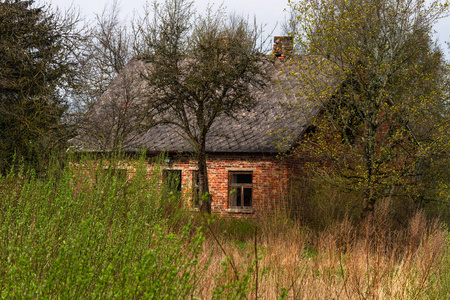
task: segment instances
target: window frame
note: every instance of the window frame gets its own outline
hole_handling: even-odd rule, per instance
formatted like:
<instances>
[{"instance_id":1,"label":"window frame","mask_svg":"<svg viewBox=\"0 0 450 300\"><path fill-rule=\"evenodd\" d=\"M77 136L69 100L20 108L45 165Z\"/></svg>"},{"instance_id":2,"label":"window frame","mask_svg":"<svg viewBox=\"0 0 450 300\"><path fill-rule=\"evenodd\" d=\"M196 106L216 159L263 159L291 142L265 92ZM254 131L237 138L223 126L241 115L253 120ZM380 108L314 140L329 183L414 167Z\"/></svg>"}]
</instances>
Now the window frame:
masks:
<instances>
[{"instance_id":1,"label":"window frame","mask_svg":"<svg viewBox=\"0 0 450 300\"><path fill-rule=\"evenodd\" d=\"M228 171L228 209L245 210L251 210L253 207L253 182L254 178L253 175L253 171L246 171ZM237 175L242 174L251 175L252 183L233 183L233 175ZM236 193L241 193L241 206L234 205L233 207L232 203L234 195L231 192L236 189ZM251 190L250 205L245 205L244 196L244 188L250 188Z\"/></svg>"}]
</instances>

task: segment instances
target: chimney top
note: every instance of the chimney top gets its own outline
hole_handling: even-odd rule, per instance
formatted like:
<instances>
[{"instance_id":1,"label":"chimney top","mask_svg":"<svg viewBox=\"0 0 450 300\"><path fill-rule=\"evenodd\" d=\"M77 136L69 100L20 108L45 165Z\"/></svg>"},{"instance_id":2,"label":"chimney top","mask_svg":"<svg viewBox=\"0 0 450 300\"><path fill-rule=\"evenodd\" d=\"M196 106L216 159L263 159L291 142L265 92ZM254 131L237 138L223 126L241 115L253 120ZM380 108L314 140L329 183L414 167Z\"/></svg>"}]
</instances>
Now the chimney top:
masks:
<instances>
[{"instance_id":1,"label":"chimney top","mask_svg":"<svg viewBox=\"0 0 450 300\"><path fill-rule=\"evenodd\" d=\"M274 36L273 54L275 58L285 59L286 57L291 55L293 51L293 37L289 36Z\"/></svg>"}]
</instances>

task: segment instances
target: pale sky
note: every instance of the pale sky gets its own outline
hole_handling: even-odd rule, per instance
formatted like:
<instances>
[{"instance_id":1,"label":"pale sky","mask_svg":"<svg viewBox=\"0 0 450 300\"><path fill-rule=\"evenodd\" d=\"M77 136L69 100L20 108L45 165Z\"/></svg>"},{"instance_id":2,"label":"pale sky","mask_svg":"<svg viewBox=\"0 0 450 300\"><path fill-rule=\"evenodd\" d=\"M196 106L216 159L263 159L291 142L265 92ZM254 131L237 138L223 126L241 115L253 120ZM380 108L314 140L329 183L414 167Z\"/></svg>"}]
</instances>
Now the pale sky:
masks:
<instances>
[{"instance_id":1,"label":"pale sky","mask_svg":"<svg viewBox=\"0 0 450 300\"><path fill-rule=\"evenodd\" d=\"M287 0L226 0L222 1L200 0L196 0L195 5L200 13L205 9L208 3L212 3L217 8L222 2L229 12L234 12L252 17L255 16L259 24L267 24L265 34L269 35L276 26L276 28L272 35L279 35L282 33L281 24L285 17L284 9L287 7ZM39 2L49 3L54 7L58 7L63 10L67 9L72 5L76 8L80 9L82 13L88 19L94 19L95 14L101 14L106 4L112 4L112 0L40 0ZM450 41L450 16L439 21L434 28L437 32L436 37L448 59L450 59L450 54L449 47L445 45L444 41ZM147 0L120 0L120 5L123 18L131 18L134 12L138 13L142 11Z\"/></svg>"},{"instance_id":2,"label":"pale sky","mask_svg":"<svg viewBox=\"0 0 450 300\"><path fill-rule=\"evenodd\" d=\"M196 0L194 5L199 13L205 10L208 4L213 4L215 8L223 4L228 12L235 12L241 15L252 17L255 16L258 24L267 24L266 29L268 35L278 22L277 30L274 33L275 36L281 34L281 24L284 19L284 10L287 6L287 0L283 1L275 0L226 0L222 1ZM113 0L39 0L42 2L49 3L54 7L56 6L63 10L70 7L72 5L77 8L80 8L83 14L88 18L94 19L95 14L101 14L106 4L112 4ZM131 18L134 12L141 13L147 0L119 0L123 18Z\"/></svg>"}]
</instances>

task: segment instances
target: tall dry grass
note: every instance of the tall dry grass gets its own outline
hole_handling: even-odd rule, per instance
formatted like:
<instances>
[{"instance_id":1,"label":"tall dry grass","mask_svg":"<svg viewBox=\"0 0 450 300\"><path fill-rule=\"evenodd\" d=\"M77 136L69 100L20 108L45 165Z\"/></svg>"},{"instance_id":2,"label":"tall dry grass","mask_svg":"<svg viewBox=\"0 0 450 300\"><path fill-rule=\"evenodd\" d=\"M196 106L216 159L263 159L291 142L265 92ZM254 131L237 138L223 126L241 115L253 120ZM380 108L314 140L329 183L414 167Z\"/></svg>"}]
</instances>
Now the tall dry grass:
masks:
<instances>
[{"instance_id":1,"label":"tall dry grass","mask_svg":"<svg viewBox=\"0 0 450 300\"><path fill-rule=\"evenodd\" d=\"M40 177L33 173L13 172L0 179L0 298L80 298L221 299L450 299L450 254L448 250L448 230L437 221L429 219L420 211L400 224L387 201L378 206L372 217L359 224L350 217L340 218L336 221L326 220L315 227L295 221L282 212L255 220L235 219L219 219L214 216L194 215L181 207L179 195L173 192L170 182L163 182L156 167L149 178L144 156L128 181L111 167L89 158L77 164L49 172L47 177Z\"/></svg>"},{"instance_id":2,"label":"tall dry grass","mask_svg":"<svg viewBox=\"0 0 450 300\"><path fill-rule=\"evenodd\" d=\"M357 225L351 223L348 218L334 224L322 231L316 232L291 222L280 222L280 218L260 220L249 225L259 229L257 237L249 231L246 239L239 235L236 240L226 234L219 234L220 242L226 253L217 247L217 242L208 234L203 246L204 250L199 262L209 265L200 283L200 298L207 299L215 298L212 292L223 282L223 278L216 278L223 271L226 255L233 261L241 275L248 274L250 269L251 278L248 295L242 298L255 299L257 293L258 299L443 299L449 296L448 275L447 231L436 221L428 220L423 212L418 211L408 222L408 226L401 229L390 228L388 210L382 206L372 217ZM255 260L258 262L258 290L256 291ZM227 277L229 281L235 280L232 270L228 270ZM232 294L232 289L223 297L237 299ZM257 255L253 245L257 238Z\"/></svg>"}]
</instances>

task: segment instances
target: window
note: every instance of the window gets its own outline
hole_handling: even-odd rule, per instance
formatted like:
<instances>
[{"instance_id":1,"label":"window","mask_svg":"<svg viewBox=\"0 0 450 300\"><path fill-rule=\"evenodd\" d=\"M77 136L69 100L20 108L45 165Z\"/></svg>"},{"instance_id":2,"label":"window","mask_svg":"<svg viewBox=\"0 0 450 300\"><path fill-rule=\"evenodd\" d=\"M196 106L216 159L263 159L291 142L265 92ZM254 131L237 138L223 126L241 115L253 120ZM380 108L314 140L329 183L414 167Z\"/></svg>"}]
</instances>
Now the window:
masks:
<instances>
[{"instance_id":1,"label":"window","mask_svg":"<svg viewBox=\"0 0 450 300\"><path fill-rule=\"evenodd\" d=\"M168 184L170 189L181 192L181 187L182 171L180 170L171 170L167 169L163 171L163 180Z\"/></svg>"},{"instance_id":2,"label":"window","mask_svg":"<svg viewBox=\"0 0 450 300\"><path fill-rule=\"evenodd\" d=\"M252 205L252 186L253 176L252 172L229 172L229 208L250 208Z\"/></svg>"}]
</instances>

